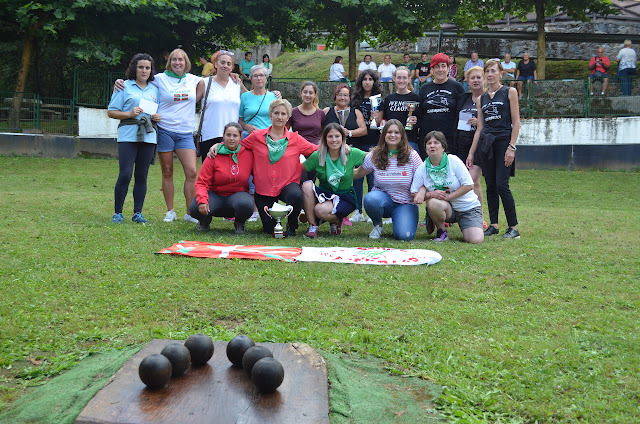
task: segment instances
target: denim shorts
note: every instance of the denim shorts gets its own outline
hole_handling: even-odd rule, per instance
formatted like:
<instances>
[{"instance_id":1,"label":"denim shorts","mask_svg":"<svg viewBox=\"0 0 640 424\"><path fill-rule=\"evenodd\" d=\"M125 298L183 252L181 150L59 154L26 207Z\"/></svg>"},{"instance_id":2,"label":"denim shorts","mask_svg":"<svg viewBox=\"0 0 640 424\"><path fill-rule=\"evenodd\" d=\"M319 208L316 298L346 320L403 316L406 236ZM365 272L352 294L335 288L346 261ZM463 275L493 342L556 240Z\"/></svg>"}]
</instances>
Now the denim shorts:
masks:
<instances>
[{"instance_id":1,"label":"denim shorts","mask_svg":"<svg viewBox=\"0 0 640 424\"><path fill-rule=\"evenodd\" d=\"M526 76L520 76L518 77L518 81L534 81L534 77L533 75L525 77Z\"/></svg>"},{"instance_id":2,"label":"denim shorts","mask_svg":"<svg viewBox=\"0 0 640 424\"><path fill-rule=\"evenodd\" d=\"M158 152L171 152L178 149L187 149L196 150L192 133L177 133L168 131L158 127L157 141L158 143Z\"/></svg>"},{"instance_id":3,"label":"denim shorts","mask_svg":"<svg viewBox=\"0 0 640 424\"><path fill-rule=\"evenodd\" d=\"M445 221L448 223L455 223L457 222L461 230L474 227L482 229L483 227L483 219L481 207L478 206L466 211L456 211L452 209L452 215Z\"/></svg>"}]
</instances>

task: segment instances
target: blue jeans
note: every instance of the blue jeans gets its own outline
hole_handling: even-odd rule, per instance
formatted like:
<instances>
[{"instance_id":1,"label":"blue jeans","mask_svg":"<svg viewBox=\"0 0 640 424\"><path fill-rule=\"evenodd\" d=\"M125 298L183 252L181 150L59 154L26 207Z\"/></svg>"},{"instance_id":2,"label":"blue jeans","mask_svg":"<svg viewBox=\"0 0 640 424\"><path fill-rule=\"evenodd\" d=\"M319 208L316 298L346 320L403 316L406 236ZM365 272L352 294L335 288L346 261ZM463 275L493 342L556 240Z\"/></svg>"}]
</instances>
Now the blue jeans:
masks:
<instances>
[{"instance_id":1,"label":"blue jeans","mask_svg":"<svg viewBox=\"0 0 640 424\"><path fill-rule=\"evenodd\" d=\"M634 68L626 68L619 71L618 75L622 81L622 91L624 96L630 96L632 92L632 77L635 73L636 69Z\"/></svg>"},{"instance_id":2,"label":"blue jeans","mask_svg":"<svg viewBox=\"0 0 640 424\"><path fill-rule=\"evenodd\" d=\"M381 225L383 218L392 217L393 223L393 234L395 239L407 241L415 238L417 228L419 213L418 206L413 204L405 204L395 203L387 193L379 190L375 190L368 193L364 198L364 207L367 214L372 220L374 225Z\"/></svg>"}]
</instances>

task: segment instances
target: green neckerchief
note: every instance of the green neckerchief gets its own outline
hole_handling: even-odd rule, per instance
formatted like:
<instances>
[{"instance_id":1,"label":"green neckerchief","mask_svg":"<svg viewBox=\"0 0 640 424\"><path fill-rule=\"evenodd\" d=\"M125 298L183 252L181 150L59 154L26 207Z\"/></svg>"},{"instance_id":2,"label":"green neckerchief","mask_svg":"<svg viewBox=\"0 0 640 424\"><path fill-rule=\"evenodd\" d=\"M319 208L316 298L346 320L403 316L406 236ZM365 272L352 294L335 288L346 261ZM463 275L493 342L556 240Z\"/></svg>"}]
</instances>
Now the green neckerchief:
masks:
<instances>
[{"instance_id":1,"label":"green neckerchief","mask_svg":"<svg viewBox=\"0 0 640 424\"><path fill-rule=\"evenodd\" d=\"M278 140L273 140L268 133L266 136L266 143L268 148L269 154L269 159L271 164L273 164L279 160L283 155L288 145L288 138L284 137Z\"/></svg>"},{"instance_id":2,"label":"green neckerchief","mask_svg":"<svg viewBox=\"0 0 640 424\"><path fill-rule=\"evenodd\" d=\"M332 160L327 151L327 156L325 162L326 173L326 177L327 181L334 191L336 191L340 185L341 179L345 174L345 167L342 163L340 155L336 161Z\"/></svg>"},{"instance_id":3,"label":"green neckerchief","mask_svg":"<svg viewBox=\"0 0 640 424\"><path fill-rule=\"evenodd\" d=\"M238 165L237 154L240 150L241 146L239 144L235 150L231 150L226 147L227 146L223 144L219 147L218 152L218 154L231 154L232 156L233 161Z\"/></svg>"},{"instance_id":4,"label":"green neckerchief","mask_svg":"<svg viewBox=\"0 0 640 424\"><path fill-rule=\"evenodd\" d=\"M393 155L398 153L398 149L393 149L395 150L389 150L389 157L392 157Z\"/></svg>"},{"instance_id":5,"label":"green neckerchief","mask_svg":"<svg viewBox=\"0 0 640 424\"><path fill-rule=\"evenodd\" d=\"M177 78L179 83L183 78L187 77L186 76L186 72L185 74L184 72L182 76L179 76L175 73L171 71L165 70L164 73L165 74L168 76L175 78Z\"/></svg>"},{"instance_id":6,"label":"green neckerchief","mask_svg":"<svg viewBox=\"0 0 640 424\"><path fill-rule=\"evenodd\" d=\"M432 180L434 184L436 190L443 190L444 185L448 172L448 156L445 151L443 155L439 165L434 167L428 157L425 161L426 170L429 176Z\"/></svg>"}]
</instances>

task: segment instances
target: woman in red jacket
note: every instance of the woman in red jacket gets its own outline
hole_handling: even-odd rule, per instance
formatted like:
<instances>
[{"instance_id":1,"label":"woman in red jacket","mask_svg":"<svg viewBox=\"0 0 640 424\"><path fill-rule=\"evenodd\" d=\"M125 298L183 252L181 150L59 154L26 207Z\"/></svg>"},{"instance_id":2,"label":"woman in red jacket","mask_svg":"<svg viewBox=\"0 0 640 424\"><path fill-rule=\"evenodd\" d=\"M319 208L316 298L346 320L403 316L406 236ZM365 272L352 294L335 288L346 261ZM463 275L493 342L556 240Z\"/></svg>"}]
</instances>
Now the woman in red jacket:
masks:
<instances>
[{"instance_id":1,"label":"woman in red jacket","mask_svg":"<svg viewBox=\"0 0 640 424\"><path fill-rule=\"evenodd\" d=\"M231 122L224 127L223 136L223 143L219 148L215 158L209 157L204 161L195 184L196 196L190 207L190 215L200 221L196 228L200 231L209 231L212 217L234 218L235 234L245 234L245 221L253 214L253 199L249 192L248 181L253 169L253 153L240 145L242 128L238 123Z\"/></svg>"}]
</instances>

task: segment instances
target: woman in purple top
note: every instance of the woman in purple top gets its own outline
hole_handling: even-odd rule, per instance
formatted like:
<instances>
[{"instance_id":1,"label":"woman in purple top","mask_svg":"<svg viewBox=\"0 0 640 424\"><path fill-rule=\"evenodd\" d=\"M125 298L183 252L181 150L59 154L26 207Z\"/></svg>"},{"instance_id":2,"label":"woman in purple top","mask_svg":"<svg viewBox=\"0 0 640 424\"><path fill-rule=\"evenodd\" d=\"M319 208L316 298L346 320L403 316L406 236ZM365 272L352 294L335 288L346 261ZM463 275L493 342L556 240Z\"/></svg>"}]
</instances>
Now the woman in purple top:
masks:
<instances>
[{"instance_id":1,"label":"woman in purple top","mask_svg":"<svg viewBox=\"0 0 640 424\"><path fill-rule=\"evenodd\" d=\"M319 146L320 136L322 131L325 118L325 112L319 108L319 98L317 85L309 80L302 83L300 95L303 102L300 105L292 109L292 113L287 123L287 128L298 133L308 141ZM308 172L303 168L301 179L301 183L307 180L315 181L316 175L315 171Z\"/></svg>"}]
</instances>

